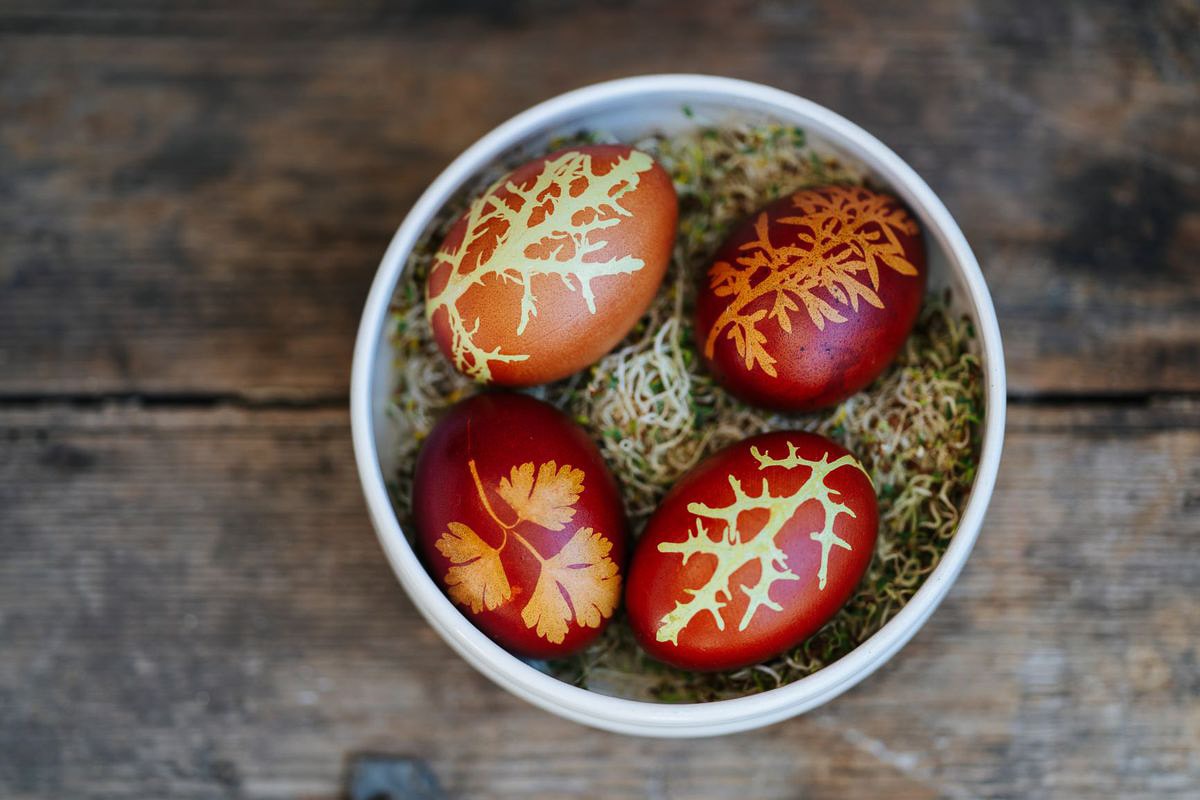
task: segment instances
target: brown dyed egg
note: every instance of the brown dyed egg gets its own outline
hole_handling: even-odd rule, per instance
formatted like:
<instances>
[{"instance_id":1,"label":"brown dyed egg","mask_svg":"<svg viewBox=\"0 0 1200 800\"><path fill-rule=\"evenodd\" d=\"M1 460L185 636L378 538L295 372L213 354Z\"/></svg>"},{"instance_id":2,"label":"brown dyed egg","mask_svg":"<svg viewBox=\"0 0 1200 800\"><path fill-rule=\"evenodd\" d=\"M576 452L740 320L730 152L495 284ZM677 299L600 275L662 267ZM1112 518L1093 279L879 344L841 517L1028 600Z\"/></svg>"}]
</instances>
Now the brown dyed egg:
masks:
<instances>
[{"instance_id":1,"label":"brown dyed egg","mask_svg":"<svg viewBox=\"0 0 1200 800\"><path fill-rule=\"evenodd\" d=\"M917 318L926 283L925 252L918 223L894 197L862 187L832 186L792 193L756 213L726 240L701 282L696 305L697 343L710 370L728 390L753 404L788 410L810 410L835 404L868 385L893 361Z\"/></svg>"},{"instance_id":2,"label":"brown dyed egg","mask_svg":"<svg viewBox=\"0 0 1200 800\"><path fill-rule=\"evenodd\" d=\"M732 669L760 662L799 644L829 620L851 596L872 558L878 523L877 501L869 478L854 456L830 439L804 432L776 432L749 438L718 452L685 475L663 500L638 542L630 569L626 599L629 620L638 642L654 658L688 670Z\"/></svg>"},{"instance_id":3,"label":"brown dyed egg","mask_svg":"<svg viewBox=\"0 0 1200 800\"><path fill-rule=\"evenodd\" d=\"M417 463L413 493L419 545L431 574L477 627L510 651L527 657L546 658L568 655L595 639L612 616L619 602L625 551L625 518L618 487L595 445L581 428L552 406L519 393L487 393L464 400L450 410L423 444Z\"/></svg>"},{"instance_id":4,"label":"brown dyed egg","mask_svg":"<svg viewBox=\"0 0 1200 800\"><path fill-rule=\"evenodd\" d=\"M663 277L673 247L678 209L670 176L649 155L623 145L592 145L565 149L522 165L474 200L443 241L426 283L426 311L440 349L459 371L480 382L509 386L528 386L560 379L590 365L614 347L647 309Z\"/></svg>"}]
</instances>

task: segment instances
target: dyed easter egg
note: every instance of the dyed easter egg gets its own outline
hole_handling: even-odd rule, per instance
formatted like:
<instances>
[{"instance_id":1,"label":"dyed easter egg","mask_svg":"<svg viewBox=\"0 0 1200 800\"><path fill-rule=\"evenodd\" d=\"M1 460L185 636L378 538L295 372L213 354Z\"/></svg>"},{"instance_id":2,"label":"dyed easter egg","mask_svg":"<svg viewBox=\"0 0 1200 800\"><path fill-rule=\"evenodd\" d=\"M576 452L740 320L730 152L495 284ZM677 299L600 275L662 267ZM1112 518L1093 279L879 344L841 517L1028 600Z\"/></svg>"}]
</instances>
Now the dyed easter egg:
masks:
<instances>
[{"instance_id":1,"label":"dyed easter egg","mask_svg":"<svg viewBox=\"0 0 1200 800\"><path fill-rule=\"evenodd\" d=\"M831 618L851 596L872 558L878 527L877 501L869 478L853 454L822 436L800 432L776 432L745 439L717 453L686 474L666 496L639 539L630 569L626 599L628 617L637 640L652 657L679 667L696 670L731 669L763 661L802 642Z\"/></svg>"},{"instance_id":2,"label":"dyed easter egg","mask_svg":"<svg viewBox=\"0 0 1200 800\"><path fill-rule=\"evenodd\" d=\"M563 378L595 362L618 343L648 307L664 275L674 243L678 206L670 176L649 155L621 144L572 147L524 164L476 198L443 241L426 283L426 312L439 347L460 372L481 382L507 386L528 386Z\"/></svg>"},{"instance_id":3,"label":"dyed easter egg","mask_svg":"<svg viewBox=\"0 0 1200 800\"><path fill-rule=\"evenodd\" d=\"M419 544L428 568L453 601L485 633L513 653L534 658L559 657L577 650L595 638L612 617L620 598L625 549L625 518L618 487L595 445L581 428L552 406L519 393L487 393L464 400L450 410L423 444L416 467L413 500Z\"/></svg>"},{"instance_id":4,"label":"dyed easter egg","mask_svg":"<svg viewBox=\"0 0 1200 800\"><path fill-rule=\"evenodd\" d=\"M752 404L788 410L810 410L836 404L869 384L894 360L917 318L926 283L925 251L917 222L895 197L858 186L831 186L793 193L758 211L727 239L701 281L696 304L697 341L708 368L727 389Z\"/></svg>"}]
</instances>

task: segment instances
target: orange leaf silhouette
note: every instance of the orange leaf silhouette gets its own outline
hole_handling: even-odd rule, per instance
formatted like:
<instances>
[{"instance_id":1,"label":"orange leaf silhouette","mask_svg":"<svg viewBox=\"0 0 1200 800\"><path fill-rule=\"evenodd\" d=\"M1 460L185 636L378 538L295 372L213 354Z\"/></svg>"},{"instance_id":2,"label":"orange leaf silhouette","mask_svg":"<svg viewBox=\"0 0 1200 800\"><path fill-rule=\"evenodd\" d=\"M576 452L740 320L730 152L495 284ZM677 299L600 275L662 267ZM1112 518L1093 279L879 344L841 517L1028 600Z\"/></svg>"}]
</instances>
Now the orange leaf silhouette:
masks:
<instances>
[{"instance_id":1,"label":"orange leaf silhouette","mask_svg":"<svg viewBox=\"0 0 1200 800\"><path fill-rule=\"evenodd\" d=\"M443 533L436 543L436 548L455 565L450 568L445 580L450 596L454 601L470 607L473 613L478 613L484 608L492 610L511 599L512 590L501 562L499 550L488 545L467 525L456 522L449 522L449 531Z\"/></svg>"},{"instance_id":2,"label":"orange leaf silhouette","mask_svg":"<svg viewBox=\"0 0 1200 800\"><path fill-rule=\"evenodd\" d=\"M613 544L590 528L580 528L555 556L544 561L534 592L521 614L527 627L536 629L537 634L556 644L564 640L572 618L581 626L596 628L614 612L620 592L620 579L617 565L608 557Z\"/></svg>"},{"instance_id":3,"label":"orange leaf silhouette","mask_svg":"<svg viewBox=\"0 0 1200 800\"><path fill-rule=\"evenodd\" d=\"M843 310L858 313L861 300L879 309L885 305L879 294L880 264L904 277L918 275L918 269L908 258L898 235L914 236L919 232L916 223L894 199L861 187L828 187L795 193L790 200L801 216L778 217L776 228L788 226L786 243L772 242L772 227L765 212L759 214L754 223L756 238L741 245L735 263L716 261L708 271L710 288L716 296L731 298L706 337L705 354L713 358L715 344L722 333L733 342L748 371L760 366L768 375L774 376L776 359L766 351L766 338L758 326L764 317L775 322L785 334L793 332L792 314L802 307L817 330L824 330L827 323L845 323L848 318ZM760 297L771 299L770 311L747 311Z\"/></svg>"},{"instance_id":4,"label":"orange leaf silhouette","mask_svg":"<svg viewBox=\"0 0 1200 800\"><path fill-rule=\"evenodd\" d=\"M581 626L596 628L614 612L620 593L619 567L609 556L613 542L589 527L577 529L555 555L546 559L535 545L515 529L521 522L530 522L551 531L561 531L576 513L575 505L583 489L584 472L569 465L558 466L554 460L542 463L535 474L533 461L511 467L509 478L501 478L496 491L517 513L516 521L505 523L493 510L473 459L468 463L480 502L505 538L496 549L485 542L469 526L452 521L435 546L453 564L444 581L452 599L478 613L484 608L491 610L512 600L514 593L499 554L514 541L540 563L536 586L521 612L527 628L536 628L537 635L559 645L565 638L572 618Z\"/></svg>"},{"instance_id":5,"label":"orange leaf silhouette","mask_svg":"<svg viewBox=\"0 0 1200 800\"><path fill-rule=\"evenodd\" d=\"M520 519L532 522L551 531L560 531L575 515L574 505L583 489L584 472L567 465L558 468L556 462L552 460L540 465L535 479L533 462L527 462L511 469L509 478L501 479L497 492L517 513Z\"/></svg>"}]
</instances>

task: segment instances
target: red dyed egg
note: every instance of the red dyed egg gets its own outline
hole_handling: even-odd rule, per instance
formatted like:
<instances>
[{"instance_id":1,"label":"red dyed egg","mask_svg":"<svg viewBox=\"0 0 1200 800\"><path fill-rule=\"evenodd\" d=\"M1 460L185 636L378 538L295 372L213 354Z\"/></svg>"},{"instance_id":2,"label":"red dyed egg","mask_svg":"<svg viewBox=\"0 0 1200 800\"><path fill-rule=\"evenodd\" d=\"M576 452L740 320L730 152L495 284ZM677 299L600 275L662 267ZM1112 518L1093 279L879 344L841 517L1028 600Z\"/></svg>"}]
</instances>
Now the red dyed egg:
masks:
<instances>
[{"instance_id":1,"label":"red dyed egg","mask_svg":"<svg viewBox=\"0 0 1200 800\"><path fill-rule=\"evenodd\" d=\"M554 407L521 394L489 393L463 400L448 412L424 443L417 462L413 494L419 544L429 569L455 603L485 633L512 652L534 658L559 657L577 650L595 638L607 623L619 603L625 548L625 518L618 487L600 454L585 432Z\"/></svg>"},{"instance_id":2,"label":"red dyed egg","mask_svg":"<svg viewBox=\"0 0 1200 800\"><path fill-rule=\"evenodd\" d=\"M926 281L925 252L918 223L894 197L861 187L832 186L794 193L762 209L733 233L718 252L699 289L696 311L697 341L709 369L727 389L753 404L788 410L809 410L836 404L877 378L898 354L918 315Z\"/></svg>"},{"instance_id":3,"label":"red dyed egg","mask_svg":"<svg viewBox=\"0 0 1200 800\"><path fill-rule=\"evenodd\" d=\"M836 443L818 435L800 432L776 432L749 438L718 452L683 477L663 500L637 544L629 575L626 602L629 619L637 640L650 655L669 664L692 670L731 669L763 661L800 643L830 619L851 596L871 560L878 528L877 500L868 476L853 455Z\"/></svg>"},{"instance_id":4,"label":"red dyed egg","mask_svg":"<svg viewBox=\"0 0 1200 800\"><path fill-rule=\"evenodd\" d=\"M522 165L476 199L447 235L426 282L426 311L440 349L459 371L483 383L526 387L565 377L593 363L614 347L647 309L665 273L674 242L678 209L673 185L667 173L649 155L622 145L593 145L565 149Z\"/></svg>"}]
</instances>

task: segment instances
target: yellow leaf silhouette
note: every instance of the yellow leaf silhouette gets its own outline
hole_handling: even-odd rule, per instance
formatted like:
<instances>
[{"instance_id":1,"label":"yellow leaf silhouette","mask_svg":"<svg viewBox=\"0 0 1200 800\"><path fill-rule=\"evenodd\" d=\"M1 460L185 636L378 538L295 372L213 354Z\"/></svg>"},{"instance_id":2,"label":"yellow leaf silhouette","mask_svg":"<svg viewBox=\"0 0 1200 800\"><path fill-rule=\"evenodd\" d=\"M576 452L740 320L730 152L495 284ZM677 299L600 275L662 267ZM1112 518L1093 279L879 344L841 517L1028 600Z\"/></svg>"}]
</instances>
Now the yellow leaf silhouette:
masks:
<instances>
[{"instance_id":1,"label":"yellow leaf silhouette","mask_svg":"<svg viewBox=\"0 0 1200 800\"><path fill-rule=\"evenodd\" d=\"M560 531L575 515L574 505L583 489L584 472L565 464L559 469L555 461L551 460L540 465L535 479L533 462L527 462L511 469L509 478L501 479L498 490L499 495L517 512L520 519L528 521L552 531Z\"/></svg>"},{"instance_id":2,"label":"yellow leaf silhouette","mask_svg":"<svg viewBox=\"0 0 1200 800\"><path fill-rule=\"evenodd\" d=\"M511 599L512 590L501 562L499 550L488 545L468 525L450 521L448 530L436 542L436 548L455 565L449 569L445 581L451 600L470 607L472 613L478 613L484 608L492 610Z\"/></svg>"},{"instance_id":3,"label":"yellow leaf silhouette","mask_svg":"<svg viewBox=\"0 0 1200 800\"><path fill-rule=\"evenodd\" d=\"M855 517L854 512L837 498L841 495L826 484L826 477L844 466L866 472L853 456L847 454L830 461L828 452L815 461L800 456L795 445L789 442L787 457L775 458L753 446L751 451L760 471L775 468L790 470L806 468L811 472L803 484L790 495L772 496L765 476L758 495L749 493L735 476L727 476L734 499L727 505L716 507L697 502L688 504L688 511L696 516L695 532L689 531L683 542L663 542L658 545L659 552L680 554L685 565L692 555L705 554L716 558L716 566L711 576L699 587L685 589L688 599L680 602L660 620L656 635L657 641L678 644L678 636L696 616L708 612L719 630L725 630L723 610L733 599L732 577L746 564L757 562L760 568L758 580L752 585L742 585L741 590L748 598L747 607L738 625L738 631L745 631L759 608L782 612L782 607L770 598L770 590L776 582L802 580L788 565L787 555L775 540L800 506L815 499L825 510L822 530L810 532L810 539L821 546L820 564L815 576L819 592L826 586L829 557L834 547L852 551L852 546L833 531L839 515ZM756 510L768 512L768 519L752 538L746 539L738 526L742 513ZM714 540L704 525L705 519L725 524L723 532Z\"/></svg>"},{"instance_id":4,"label":"yellow leaf silhouette","mask_svg":"<svg viewBox=\"0 0 1200 800\"><path fill-rule=\"evenodd\" d=\"M599 255L608 245L608 230L633 214L624 204L640 183L640 176L654 167L653 159L636 149L614 161L605 173L599 174L590 153L569 149L545 161L540 173L521 185L502 177L472 203L467 213L464 239L456 248L437 252L438 265L446 265L448 280L439 293L427 297L426 312L430 321L438 310L446 310L451 336L451 349L456 369L480 382L491 382L493 363L513 363L529 359L528 353L503 352L499 346L486 350L475 341L481 321L465 319L458 303L466 293L492 275L522 287L519 319L515 332L519 338L538 311L534 282L537 278L556 277L573 292L577 291L589 314L597 312L592 282L609 276L635 273L646 264L632 255L603 258Z\"/></svg>"},{"instance_id":5,"label":"yellow leaf silhouette","mask_svg":"<svg viewBox=\"0 0 1200 800\"><path fill-rule=\"evenodd\" d=\"M879 263L902 276L917 276L917 266L910 262L898 235L916 236L917 224L894 199L861 187L828 187L794 193L790 203L803 215L779 217L775 223L788 228L784 243L772 242L772 227L765 212L759 214L754 223L756 238L741 245L734 262L716 261L708 271L709 285L715 296L731 298L708 334L704 353L712 359L716 342L723 332L735 345L749 372L759 365L768 375L775 376L775 358L768 354L759 324L765 316L774 321L784 333L792 333L791 313L802 307L817 330L824 330L827 322L841 324L849 318L836 305L858 313L860 299L877 308L885 308L879 290ZM765 296L773 300L769 316L761 309L750 313L746 309Z\"/></svg>"},{"instance_id":6,"label":"yellow leaf silhouette","mask_svg":"<svg viewBox=\"0 0 1200 800\"><path fill-rule=\"evenodd\" d=\"M617 564L608 557L613 545L608 539L588 528L580 528L555 556L544 561L534 592L521 614L527 627L535 628L538 635L557 645L565 639L571 617L581 626L596 628L614 612L620 592L620 581Z\"/></svg>"}]
</instances>

